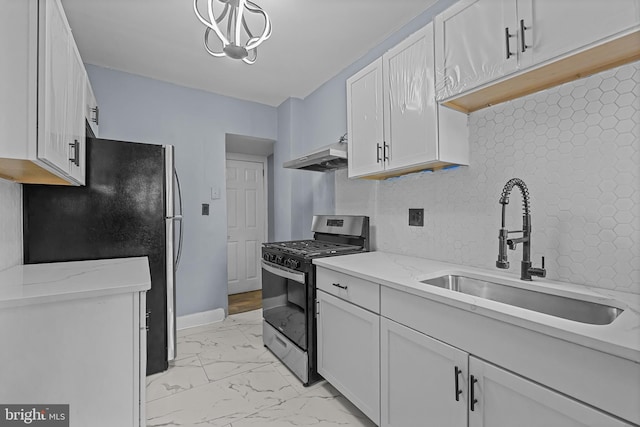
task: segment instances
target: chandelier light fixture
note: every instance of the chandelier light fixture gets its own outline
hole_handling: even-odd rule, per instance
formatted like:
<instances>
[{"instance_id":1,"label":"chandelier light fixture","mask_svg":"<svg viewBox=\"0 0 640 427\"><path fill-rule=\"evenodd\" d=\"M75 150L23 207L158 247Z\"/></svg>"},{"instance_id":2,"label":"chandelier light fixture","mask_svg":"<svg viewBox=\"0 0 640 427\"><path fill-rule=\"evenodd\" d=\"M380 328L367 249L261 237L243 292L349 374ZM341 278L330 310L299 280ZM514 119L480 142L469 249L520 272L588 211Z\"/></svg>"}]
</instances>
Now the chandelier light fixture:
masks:
<instances>
[{"instance_id":1,"label":"chandelier light fixture","mask_svg":"<svg viewBox=\"0 0 640 427\"><path fill-rule=\"evenodd\" d=\"M204 0L207 4L206 15L208 19L200 13L198 6L199 0L193 0L193 8L197 17L206 27L204 38L204 45L207 52L214 57L222 57L227 56L234 59L239 59L248 64L253 64L257 57L257 47L271 36L271 23L266 12L252 1L248 0ZM247 23L246 18L248 14L253 14L265 22L260 35L255 35ZM214 8L215 4L220 12L216 17ZM216 44L222 45L216 48Z\"/></svg>"}]
</instances>

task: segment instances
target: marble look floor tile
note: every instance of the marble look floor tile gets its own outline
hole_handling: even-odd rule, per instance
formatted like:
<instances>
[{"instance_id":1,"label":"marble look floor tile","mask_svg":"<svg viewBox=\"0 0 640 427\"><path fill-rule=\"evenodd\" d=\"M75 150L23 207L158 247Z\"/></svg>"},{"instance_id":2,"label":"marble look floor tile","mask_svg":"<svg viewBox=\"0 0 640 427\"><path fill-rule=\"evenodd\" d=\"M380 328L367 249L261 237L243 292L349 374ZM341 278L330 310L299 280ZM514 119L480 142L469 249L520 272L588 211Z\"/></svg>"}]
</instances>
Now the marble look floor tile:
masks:
<instances>
[{"instance_id":1,"label":"marble look floor tile","mask_svg":"<svg viewBox=\"0 0 640 427\"><path fill-rule=\"evenodd\" d=\"M273 363L274 368L289 382L299 394L305 394L315 389L315 388L322 387L326 382L325 380L319 381L309 386L305 387L299 378L294 374L283 364L279 360Z\"/></svg>"},{"instance_id":2,"label":"marble look floor tile","mask_svg":"<svg viewBox=\"0 0 640 427\"><path fill-rule=\"evenodd\" d=\"M146 394L146 401L151 401L185 391L209 383L208 378L202 366L198 357L196 355L180 359L175 361L175 365L170 367L167 371L147 377Z\"/></svg>"},{"instance_id":3,"label":"marble look floor tile","mask_svg":"<svg viewBox=\"0 0 640 427\"><path fill-rule=\"evenodd\" d=\"M216 330L218 328L222 325L223 321L218 321L220 322L211 323L199 326L189 328L181 329L176 332L176 335L178 338L198 333L207 332L212 330Z\"/></svg>"},{"instance_id":4,"label":"marble look floor tile","mask_svg":"<svg viewBox=\"0 0 640 427\"><path fill-rule=\"evenodd\" d=\"M269 364L245 373L217 381L167 397L147 403L147 412L148 426L193 426L197 425L218 426L226 426L239 419L258 412L263 409L280 404L298 395L291 385Z\"/></svg>"},{"instance_id":5,"label":"marble look floor tile","mask_svg":"<svg viewBox=\"0 0 640 427\"><path fill-rule=\"evenodd\" d=\"M285 426L307 426L322 427L351 426L374 427L374 423L363 414L330 385L326 382L321 386L316 388L303 395L293 398L230 423L225 427L266 426L280 427Z\"/></svg>"},{"instance_id":6,"label":"marble look floor tile","mask_svg":"<svg viewBox=\"0 0 640 427\"><path fill-rule=\"evenodd\" d=\"M238 346L248 343L247 337L237 329L215 329L181 337L177 339L177 359L195 355L210 351L216 350L220 352L226 351L229 346Z\"/></svg>"},{"instance_id":7,"label":"marble look floor tile","mask_svg":"<svg viewBox=\"0 0 640 427\"><path fill-rule=\"evenodd\" d=\"M241 332L237 332L236 338L242 337L241 342L221 342L214 348L197 354L210 381L215 381L219 379L227 377L251 370L259 366L277 361L276 357L260 342L256 342L244 336Z\"/></svg>"}]
</instances>

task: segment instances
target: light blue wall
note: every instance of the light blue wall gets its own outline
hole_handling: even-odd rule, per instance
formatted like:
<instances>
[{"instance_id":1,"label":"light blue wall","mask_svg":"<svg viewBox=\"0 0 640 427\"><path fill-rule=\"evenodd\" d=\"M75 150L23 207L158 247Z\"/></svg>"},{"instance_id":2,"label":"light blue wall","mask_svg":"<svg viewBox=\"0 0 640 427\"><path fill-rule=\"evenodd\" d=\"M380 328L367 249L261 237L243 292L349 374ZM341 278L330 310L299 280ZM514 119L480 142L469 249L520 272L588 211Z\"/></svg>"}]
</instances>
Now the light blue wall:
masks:
<instances>
[{"instance_id":1,"label":"light blue wall","mask_svg":"<svg viewBox=\"0 0 640 427\"><path fill-rule=\"evenodd\" d=\"M336 142L346 131L346 79L381 55L387 50L432 20L433 16L452 4L456 0L440 0L434 7L419 16L316 90L304 100L290 98L277 108L230 98L133 75L88 65L87 70L101 109L100 137L105 138L174 145L176 149L176 163L183 186L185 209L185 246L177 280L177 315L183 315L227 307L226 200L223 191L221 200L210 200L210 187L215 186L224 191L225 133L231 133L276 140L271 167L274 204L269 233L270 240L309 239L312 214L335 214L335 174L282 169L282 163L317 148ZM210 216L200 216L201 203L210 203Z\"/></svg>"},{"instance_id":2,"label":"light blue wall","mask_svg":"<svg viewBox=\"0 0 640 427\"><path fill-rule=\"evenodd\" d=\"M346 90L346 79L379 57L385 52L416 31L433 20L434 16L453 4L458 0L440 0L428 10L421 14L370 51L324 84L296 105L300 110L295 112L299 118L301 127L297 132L298 139L290 141L291 154L287 160L303 155L312 150L336 142L347 131ZM310 227L313 214L327 214L340 213L335 211L335 177L333 172L322 173L303 171L291 171L287 184L291 191L291 204L293 215L291 219L291 236L295 239L311 237ZM279 118L282 122L280 115L284 112L279 109ZM278 177L276 177L276 189L278 186ZM276 162L276 169L281 163Z\"/></svg>"},{"instance_id":3,"label":"light blue wall","mask_svg":"<svg viewBox=\"0 0 640 427\"><path fill-rule=\"evenodd\" d=\"M177 277L177 315L183 315L227 307L227 258L226 239L227 231L225 185L225 134L230 133L277 140L277 109L265 105L243 101L116 71L88 65L87 71L100 106L100 134L101 138L175 145L176 166L182 184L184 205L184 249ZM209 189L214 186L221 190L222 199L211 200ZM201 203L210 203L210 216L201 216Z\"/></svg>"}]
</instances>

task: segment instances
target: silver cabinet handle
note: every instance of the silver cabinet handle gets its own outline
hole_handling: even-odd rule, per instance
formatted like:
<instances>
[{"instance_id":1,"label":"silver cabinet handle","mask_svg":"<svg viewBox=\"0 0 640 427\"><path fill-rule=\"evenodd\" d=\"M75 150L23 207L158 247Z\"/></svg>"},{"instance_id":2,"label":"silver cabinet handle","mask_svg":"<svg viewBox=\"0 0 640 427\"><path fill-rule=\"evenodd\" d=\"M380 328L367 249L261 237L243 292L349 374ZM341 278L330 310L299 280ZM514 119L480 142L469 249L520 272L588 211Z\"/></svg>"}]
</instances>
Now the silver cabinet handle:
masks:
<instances>
[{"instance_id":1,"label":"silver cabinet handle","mask_svg":"<svg viewBox=\"0 0 640 427\"><path fill-rule=\"evenodd\" d=\"M382 161L381 152L381 145L378 143L376 144L377 146L376 163L380 163Z\"/></svg>"},{"instance_id":2,"label":"silver cabinet handle","mask_svg":"<svg viewBox=\"0 0 640 427\"><path fill-rule=\"evenodd\" d=\"M332 283L332 285L341 289L347 290L348 288L348 286L346 285L342 285L338 283Z\"/></svg>"},{"instance_id":3,"label":"silver cabinet handle","mask_svg":"<svg viewBox=\"0 0 640 427\"><path fill-rule=\"evenodd\" d=\"M384 145L383 154L383 158L385 161L389 161L389 154L390 148L389 146L385 141Z\"/></svg>"},{"instance_id":4,"label":"silver cabinet handle","mask_svg":"<svg viewBox=\"0 0 640 427\"><path fill-rule=\"evenodd\" d=\"M94 117L90 120L93 122L98 126L99 126L99 107L97 106L92 108L91 109L92 113L94 113Z\"/></svg>"},{"instance_id":5,"label":"silver cabinet handle","mask_svg":"<svg viewBox=\"0 0 640 427\"><path fill-rule=\"evenodd\" d=\"M74 142L73 143L69 143L70 146L73 150L73 157L68 158L70 161L77 166L80 166L80 162L79 155L80 157L79 150L80 148L78 140L74 140Z\"/></svg>"}]
</instances>

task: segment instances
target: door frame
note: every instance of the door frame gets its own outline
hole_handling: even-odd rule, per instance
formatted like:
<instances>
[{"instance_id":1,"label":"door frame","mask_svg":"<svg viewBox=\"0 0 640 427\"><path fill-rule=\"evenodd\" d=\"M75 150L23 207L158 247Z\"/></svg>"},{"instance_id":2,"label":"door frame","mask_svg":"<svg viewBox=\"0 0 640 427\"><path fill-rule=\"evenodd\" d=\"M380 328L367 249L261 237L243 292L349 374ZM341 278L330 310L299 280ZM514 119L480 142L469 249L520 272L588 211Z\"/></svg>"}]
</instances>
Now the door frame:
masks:
<instances>
[{"instance_id":1,"label":"door frame","mask_svg":"<svg viewBox=\"0 0 640 427\"><path fill-rule=\"evenodd\" d=\"M262 203L263 204L264 220L264 229L263 242L267 242L268 236L268 202L269 198L268 187L268 160L266 156L261 156L238 153L230 152L226 152L225 159L225 200L228 201L226 190L227 186L226 177L227 160L231 160L248 162L259 163L263 164L263 187L264 195ZM260 288L262 288L262 278L259 274ZM228 217L226 226L228 232ZM227 291L227 295L229 295L228 290Z\"/></svg>"}]
</instances>

